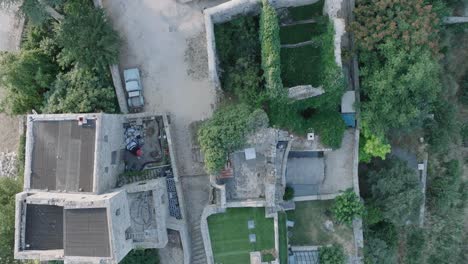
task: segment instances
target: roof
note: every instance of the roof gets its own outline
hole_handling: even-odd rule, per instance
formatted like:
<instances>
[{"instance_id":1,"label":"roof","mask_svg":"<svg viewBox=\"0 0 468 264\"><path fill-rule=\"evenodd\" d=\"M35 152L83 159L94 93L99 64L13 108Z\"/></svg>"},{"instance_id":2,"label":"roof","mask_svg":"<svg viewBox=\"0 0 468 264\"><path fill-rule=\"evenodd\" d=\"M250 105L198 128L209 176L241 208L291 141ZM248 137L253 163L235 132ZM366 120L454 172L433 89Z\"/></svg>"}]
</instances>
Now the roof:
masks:
<instances>
[{"instance_id":1,"label":"roof","mask_svg":"<svg viewBox=\"0 0 468 264\"><path fill-rule=\"evenodd\" d=\"M323 156L323 152L307 151L289 151L286 173L286 183L294 189L295 196L304 196L317 194L318 190L324 179L325 175L325 165Z\"/></svg>"},{"instance_id":2,"label":"roof","mask_svg":"<svg viewBox=\"0 0 468 264\"><path fill-rule=\"evenodd\" d=\"M63 249L63 207L48 205L44 205L26 204L26 218L25 241L26 246L27 244L26 250L50 250Z\"/></svg>"},{"instance_id":3,"label":"roof","mask_svg":"<svg viewBox=\"0 0 468 264\"><path fill-rule=\"evenodd\" d=\"M31 189L40 189L93 192L93 179L96 131L95 120L88 120L86 125L79 126L77 120L43 121L38 120L33 122L33 140L32 161L31 168L32 172L31 179Z\"/></svg>"},{"instance_id":4,"label":"roof","mask_svg":"<svg viewBox=\"0 0 468 264\"><path fill-rule=\"evenodd\" d=\"M64 246L65 252L65 256L77 256L100 257L110 257L110 249L109 232L107 218L107 212L105 208L92 208L88 209L69 209L65 210Z\"/></svg>"},{"instance_id":5,"label":"roof","mask_svg":"<svg viewBox=\"0 0 468 264\"><path fill-rule=\"evenodd\" d=\"M355 99L355 91L348 91L343 94L341 102L341 112L344 113L354 113L356 112L354 107Z\"/></svg>"}]
</instances>

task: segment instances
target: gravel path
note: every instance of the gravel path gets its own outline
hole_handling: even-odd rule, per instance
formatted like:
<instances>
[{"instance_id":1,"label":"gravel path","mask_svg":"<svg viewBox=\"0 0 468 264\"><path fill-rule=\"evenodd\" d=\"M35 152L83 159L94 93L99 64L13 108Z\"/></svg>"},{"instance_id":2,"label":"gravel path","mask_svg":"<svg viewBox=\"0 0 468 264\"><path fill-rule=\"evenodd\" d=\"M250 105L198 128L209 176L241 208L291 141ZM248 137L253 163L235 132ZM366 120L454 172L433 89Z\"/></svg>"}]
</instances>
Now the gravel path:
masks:
<instances>
[{"instance_id":1,"label":"gravel path","mask_svg":"<svg viewBox=\"0 0 468 264\"><path fill-rule=\"evenodd\" d=\"M0 177L5 176L15 176L16 172L15 168L16 160L16 154L19 142L19 136L18 132L19 126L19 118L0 113ZM0 51L18 51L21 35L22 21L16 15L16 10L14 7L12 10L0 9ZM3 98L4 94L3 90L0 88L0 100Z\"/></svg>"}]
</instances>

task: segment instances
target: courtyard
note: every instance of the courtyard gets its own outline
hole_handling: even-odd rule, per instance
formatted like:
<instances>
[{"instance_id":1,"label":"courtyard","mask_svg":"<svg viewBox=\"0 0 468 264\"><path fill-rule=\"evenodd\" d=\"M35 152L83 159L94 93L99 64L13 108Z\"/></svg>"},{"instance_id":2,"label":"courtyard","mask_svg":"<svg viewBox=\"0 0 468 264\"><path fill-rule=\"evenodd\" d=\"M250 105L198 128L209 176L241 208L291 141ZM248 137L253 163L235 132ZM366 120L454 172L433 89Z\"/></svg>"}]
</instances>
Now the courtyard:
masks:
<instances>
[{"instance_id":1,"label":"courtyard","mask_svg":"<svg viewBox=\"0 0 468 264\"><path fill-rule=\"evenodd\" d=\"M333 205L333 200L323 200L319 201L295 202L296 206L295 210L287 212L287 219L294 222L294 227L289 229L289 244L293 246L321 246L336 243L341 244L348 255L354 254L354 244L353 231L351 227L343 224L338 224L333 221L331 209Z\"/></svg>"},{"instance_id":2,"label":"courtyard","mask_svg":"<svg viewBox=\"0 0 468 264\"><path fill-rule=\"evenodd\" d=\"M250 252L259 251L262 253L262 261L270 261L274 259L275 252L274 231L274 224L272 218L265 218L265 208L228 208L226 212L213 215L208 218L209 229L215 263L231 264L250 263Z\"/></svg>"}]
</instances>

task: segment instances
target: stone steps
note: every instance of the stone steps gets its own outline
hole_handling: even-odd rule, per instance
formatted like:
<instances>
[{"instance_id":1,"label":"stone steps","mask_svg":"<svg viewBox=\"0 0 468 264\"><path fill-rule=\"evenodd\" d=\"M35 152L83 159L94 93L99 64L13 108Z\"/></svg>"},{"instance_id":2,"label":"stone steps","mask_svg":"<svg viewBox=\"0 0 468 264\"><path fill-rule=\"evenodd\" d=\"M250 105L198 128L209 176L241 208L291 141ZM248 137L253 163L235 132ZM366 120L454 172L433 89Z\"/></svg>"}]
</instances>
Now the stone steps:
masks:
<instances>
[{"instance_id":1,"label":"stone steps","mask_svg":"<svg viewBox=\"0 0 468 264\"><path fill-rule=\"evenodd\" d=\"M191 227L192 243L192 260L191 264L205 264L207 263L204 245L202 236L200 228L200 222L198 221L194 223L193 223Z\"/></svg>"}]
</instances>

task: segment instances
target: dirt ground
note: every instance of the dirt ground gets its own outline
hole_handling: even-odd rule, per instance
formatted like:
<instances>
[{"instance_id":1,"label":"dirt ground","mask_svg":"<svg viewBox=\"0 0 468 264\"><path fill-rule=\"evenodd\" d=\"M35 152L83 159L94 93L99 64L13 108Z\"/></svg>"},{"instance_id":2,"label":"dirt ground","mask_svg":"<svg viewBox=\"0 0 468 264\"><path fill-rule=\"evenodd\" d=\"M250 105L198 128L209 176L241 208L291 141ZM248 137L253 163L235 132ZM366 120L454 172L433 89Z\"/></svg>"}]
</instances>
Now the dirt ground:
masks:
<instances>
[{"instance_id":1,"label":"dirt ground","mask_svg":"<svg viewBox=\"0 0 468 264\"><path fill-rule=\"evenodd\" d=\"M15 9L10 10L0 9L0 51L17 51L19 48L19 43L21 32L21 27L22 27L20 19L16 16ZM19 140L18 130L19 126L19 121L18 117L9 116L3 113L0 113L0 152L9 153L17 151ZM4 94L0 88L0 100L3 98Z\"/></svg>"},{"instance_id":2,"label":"dirt ground","mask_svg":"<svg viewBox=\"0 0 468 264\"><path fill-rule=\"evenodd\" d=\"M202 165L192 162L192 145L189 128L190 123L210 117L216 104L216 93L213 87L209 84L208 77L206 46L206 40L204 30L203 8L214 5L221 1L193 1L188 4L183 4L173 0L140 0L136 1L116 0L103 0L103 4L113 23L115 29L119 31L123 44L120 61L121 70L132 67L137 67L141 70L145 101L145 111L169 112L173 128L173 137L175 142L177 159L180 175L186 175L203 174Z\"/></svg>"}]
</instances>

